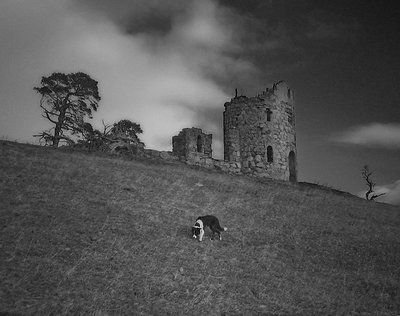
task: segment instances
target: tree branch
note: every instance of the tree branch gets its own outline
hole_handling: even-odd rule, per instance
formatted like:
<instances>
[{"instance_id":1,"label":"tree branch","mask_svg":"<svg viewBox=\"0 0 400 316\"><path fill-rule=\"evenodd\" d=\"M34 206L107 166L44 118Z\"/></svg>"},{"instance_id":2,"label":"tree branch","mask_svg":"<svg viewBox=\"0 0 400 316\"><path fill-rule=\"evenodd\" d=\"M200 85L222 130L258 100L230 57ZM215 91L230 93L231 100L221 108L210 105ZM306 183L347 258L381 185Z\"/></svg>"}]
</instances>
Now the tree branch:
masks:
<instances>
[{"instance_id":1,"label":"tree branch","mask_svg":"<svg viewBox=\"0 0 400 316\"><path fill-rule=\"evenodd\" d=\"M387 193L382 193L378 194L371 196L369 200L374 200L374 199L386 194Z\"/></svg>"}]
</instances>

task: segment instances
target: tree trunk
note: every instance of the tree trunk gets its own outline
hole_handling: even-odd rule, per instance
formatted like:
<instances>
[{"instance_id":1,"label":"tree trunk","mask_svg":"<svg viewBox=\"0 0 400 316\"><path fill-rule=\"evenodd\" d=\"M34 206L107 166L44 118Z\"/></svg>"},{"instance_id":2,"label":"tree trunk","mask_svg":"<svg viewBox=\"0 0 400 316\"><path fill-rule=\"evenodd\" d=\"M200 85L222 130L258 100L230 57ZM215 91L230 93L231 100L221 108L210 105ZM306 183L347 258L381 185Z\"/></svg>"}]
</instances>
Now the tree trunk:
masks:
<instances>
[{"instance_id":1,"label":"tree trunk","mask_svg":"<svg viewBox=\"0 0 400 316\"><path fill-rule=\"evenodd\" d=\"M53 139L53 145L51 145L55 148L57 148L59 144L59 139L60 141L59 137L61 129L61 126L58 122L55 127Z\"/></svg>"},{"instance_id":2,"label":"tree trunk","mask_svg":"<svg viewBox=\"0 0 400 316\"><path fill-rule=\"evenodd\" d=\"M65 118L65 109L62 109L58 118L58 121L55 127L54 131L53 146L54 148L58 148L59 143L60 139L60 135L63 125Z\"/></svg>"}]
</instances>

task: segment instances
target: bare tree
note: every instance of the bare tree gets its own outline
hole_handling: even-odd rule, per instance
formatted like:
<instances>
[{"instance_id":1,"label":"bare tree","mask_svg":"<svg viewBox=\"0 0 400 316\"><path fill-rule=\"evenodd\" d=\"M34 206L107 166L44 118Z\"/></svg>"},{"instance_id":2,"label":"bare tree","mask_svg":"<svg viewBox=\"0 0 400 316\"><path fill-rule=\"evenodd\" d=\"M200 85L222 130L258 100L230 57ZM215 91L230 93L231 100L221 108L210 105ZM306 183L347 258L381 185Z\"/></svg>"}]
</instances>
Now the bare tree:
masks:
<instances>
[{"instance_id":1,"label":"bare tree","mask_svg":"<svg viewBox=\"0 0 400 316\"><path fill-rule=\"evenodd\" d=\"M372 181L371 176L373 173L374 172L370 171L368 165L364 165L363 169L361 171L362 176L366 182L366 184L368 188L368 190L365 194L365 196L367 200L373 200L378 197L383 195L386 193L374 194L374 189L375 183Z\"/></svg>"}]
</instances>

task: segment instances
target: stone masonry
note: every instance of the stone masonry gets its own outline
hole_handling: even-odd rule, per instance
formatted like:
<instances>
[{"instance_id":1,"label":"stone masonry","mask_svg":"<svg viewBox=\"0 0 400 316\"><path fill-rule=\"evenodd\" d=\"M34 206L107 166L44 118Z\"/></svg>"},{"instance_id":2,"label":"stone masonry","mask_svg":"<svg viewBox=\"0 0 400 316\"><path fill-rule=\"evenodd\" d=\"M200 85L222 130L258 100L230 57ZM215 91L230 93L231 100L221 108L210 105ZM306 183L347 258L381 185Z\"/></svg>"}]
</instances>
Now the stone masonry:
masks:
<instances>
[{"instance_id":1,"label":"stone masonry","mask_svg":"<svg viewBox=\"0 0 400 316\"><path fill-rule=\"evenodd\" d=\"M267 88L263 93L255 97L239 96L232 98L230 102L225 103L224 120L224 161L241 163L241 173L250 174L260 177L266 177L284 180L297 181L296 144L294 97L292 90L281 80L271 88Z\"/></svg>"},{"instance_id":2,"label":"stone masonry","mask_svg":"<svg viewBox=\"0 0 400 316\"><path fill-rule=\"evenodd\" d=\"M240 174L240 164L235 162L228 162L212 158L212 135L203 133L201 129L192 127L194 128L185 128L176 136L172 137L173 149L172 154L180 160L190 165L194 165L214 170L218 170L229 173Z\"/></svg>"}]
</instances>

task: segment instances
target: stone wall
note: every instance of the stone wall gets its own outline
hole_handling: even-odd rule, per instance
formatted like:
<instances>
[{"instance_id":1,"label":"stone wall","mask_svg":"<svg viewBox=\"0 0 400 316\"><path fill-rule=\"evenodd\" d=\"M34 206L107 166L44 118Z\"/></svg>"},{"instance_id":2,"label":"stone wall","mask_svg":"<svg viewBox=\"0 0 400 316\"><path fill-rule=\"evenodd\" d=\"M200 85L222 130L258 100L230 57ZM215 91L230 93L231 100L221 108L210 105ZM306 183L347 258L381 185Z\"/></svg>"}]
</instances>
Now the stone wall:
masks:
<instances>
[{"instance_id":1,"label":"stone wall","mask_svg":"<svg viewBox=\"0 0 400 316\"><path fill-rule=\"evenodd\" d=\"M228 162L212 158L212 135L203 133L201 129L192 127L194 128L185 128L176 136L172 137L173 149L172 154L181 161L189 165L194 165L208 169L219 170L226 172L238 174L241 173L240 163L234 162Z\"/></svg>"},{"instance_id":2,"label":"stone wall","mask_svg":"<svg viewBox=\"0 0 400 316\"><path fill-rule=\"evenodd\" d=\"M210 170L215 170L229 173L234 174L241 174L241 168L240 163L223 161L211 158L208 154L205 154L197 152L192 152L188 155L179 157L172 152L168 151L159 151L151 149L142 149L137 152L136 156L143 158L154 160L160 160L172 163L184 163L188 165L196 166Z\"/></svg>"},{"instance_id":3,"label":"stone wall","mask_svg":"<svg viewBox=\"0 0 400 316\"><path fill-rule=\"evenodd\" d=\"M150 159L162 160L171 161L179 161L179 158L169 151L160 151L149 149L144 149L140 152L139 156Z\"/></svg>"},{"instance_id":4,"label":"stone wall","mask_svg":"<svg viewBox=\"0 0 400 316\"><path fill-rule=\"evenodd\" d=\"M225 103L224 120L224 160L231 162L237 162L241 164L241 173L246 174L252 174L256 176L295 181L297 180L295 119L294 100L293 93L284 82L279 82L268 88L261 94L255 97L238 96Z\"/></svg>"},{"instance_id":5,"label":"stone wall","mask_svg":"<svg viewBox=\"0 0 400 316\"><path fill-rule=\"evenodd\" d=\"M236 162L231 162L220 160L214 159L203 154L199 153L191 153L184 162L189 165L193 165L213 170L217 170L229 173L237 174L241 174L241 167L240 163Z\"/></svg>"},{"instance_id":6,"label":"stone wall","mask_svg":"<svg viewBox=\"0 0 400 316\"><path fill-rule=\"evenodd\" d=\"M173 136L173 151L159 151L151 149L138 149L136 156L143 158L155 160L160 160L172 163L184 163L188 165L201 167L210 170L215 170L235 174L241 174L241 166L239 162L232 162L214 159L212 157L212 152L211 148L212 142L212 134L204 134L200 128L184 128L177 136Z\"/></svg>"}]
</instances>

